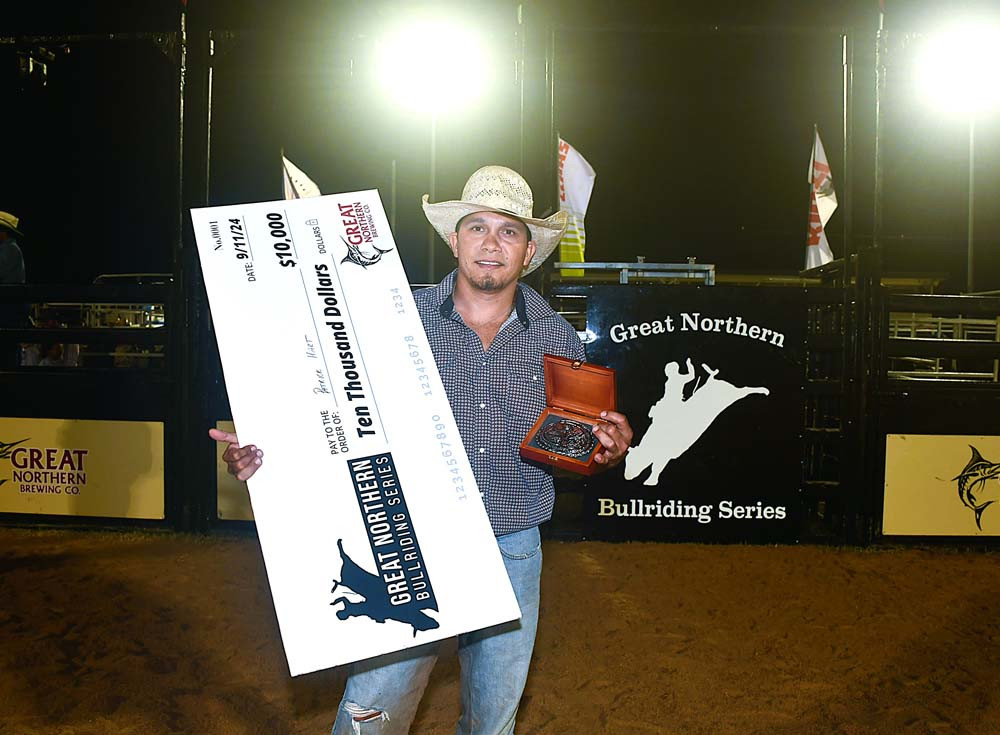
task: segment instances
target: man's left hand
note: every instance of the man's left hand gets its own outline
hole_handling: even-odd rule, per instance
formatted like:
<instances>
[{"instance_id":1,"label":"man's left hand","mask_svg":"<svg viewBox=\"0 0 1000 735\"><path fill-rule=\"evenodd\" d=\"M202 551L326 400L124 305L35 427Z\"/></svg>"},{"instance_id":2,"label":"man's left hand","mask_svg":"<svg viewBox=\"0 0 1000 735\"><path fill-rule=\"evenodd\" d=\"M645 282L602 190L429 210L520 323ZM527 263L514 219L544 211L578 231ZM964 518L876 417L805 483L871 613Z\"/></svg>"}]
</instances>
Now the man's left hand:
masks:
<instances>
[{"instance_id":1,"label":"man's left hand","mask_svg":"<svg viewBox=\"0 0 1000 735\"><path fill-rule=\"evenodd\" d=\"M593 432L605 449L595 455L594 461L605 466L605 469L615 466L621 462L628 450L633 437L633 431L625 415L614 411L603 411L600 416L602 422L595 425Z\"/></svg>"}]
</instances>

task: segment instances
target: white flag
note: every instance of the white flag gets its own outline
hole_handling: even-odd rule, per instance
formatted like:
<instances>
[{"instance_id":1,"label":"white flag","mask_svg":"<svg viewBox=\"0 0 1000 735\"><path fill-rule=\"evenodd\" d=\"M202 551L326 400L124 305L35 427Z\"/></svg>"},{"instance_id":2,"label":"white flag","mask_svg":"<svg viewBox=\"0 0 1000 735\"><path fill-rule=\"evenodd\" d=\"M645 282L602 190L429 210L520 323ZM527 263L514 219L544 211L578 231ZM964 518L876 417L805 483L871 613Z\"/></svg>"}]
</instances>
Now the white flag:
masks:
<instances>
[{"instance_id":1,"label":"white flag","mask_svg":"<svg viewBox=\"0 0 1000 735\"><path fill-rule=\"evenodd\" d=\"M560 137L558 143L560 208L568 213L569 217L567 229L560 242L559 260L565 262L583 262L585 251L585 235L584 218L588 207L596 176L594 170L582 155L567 142ZM563 269L561 273L565 276L583 276L583 269Z\"/></svg>"},{"instance_id":2,"label":"white flag","mask_svg":"<svg viewBox=\"0 0 1000 735\"><path fill-rule=\"evenodd\" d=\"M282 173L284 193L284 198L287 200L320 196L321 194L319 187L304 173L282 154Z\"/></svg>"},{"instance_id":3,"label":"white flag","mask_svg":"<svg viewBox=\"0 0 1000 735\"><path fill-rule=\"evenodd\" d=\"M832 261L833 257L825 232L826 225L838 205L827 158L817 129L816 129L808 177L808 181L811 187L809 224L808 229L805 268L809 269L823 265Z\"/></svg>"}]
</instances>

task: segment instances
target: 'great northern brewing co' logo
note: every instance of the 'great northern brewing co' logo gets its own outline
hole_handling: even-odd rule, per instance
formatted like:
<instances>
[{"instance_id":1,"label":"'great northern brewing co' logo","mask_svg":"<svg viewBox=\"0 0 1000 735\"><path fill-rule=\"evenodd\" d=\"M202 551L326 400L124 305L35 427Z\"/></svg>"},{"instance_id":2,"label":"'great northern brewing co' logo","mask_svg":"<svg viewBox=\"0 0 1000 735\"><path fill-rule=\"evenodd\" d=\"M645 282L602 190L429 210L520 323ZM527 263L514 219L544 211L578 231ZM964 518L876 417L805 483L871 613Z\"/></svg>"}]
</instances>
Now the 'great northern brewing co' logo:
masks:
<instances>
[{"instance_id":1,"label":"'great northern brewing co' logo","mask_svg":"<svg viewBox=\"0 0 1000 735\"><path fill-rule=\"evenodd\" d=\"M10 480L13 486L21 493L61 495L79 495L87 483L86 461L91 450L53 447L21 446L31 439L26 438L12 443L0 442L0 459L9 460L11 465L9 477L0 478L0 486Z\"/></svg>"},{"instance_id":2,"label":"'great northern brewing co' logo","mask_svg":"<svg viewBox=\"0 0 1000 735\"><path fill-rule=\"evenodd\" d=\"M383 254L391 251L391 249L381 249L375 244L378 234L370 206L361 202L356 202L352 204L338 204L345 234L340 237L347 248L347 253L340 263L352 262L365 268L379 262ZM364 244L370 247L365 252L361 249Z\"/></svg>"}]
</instances>

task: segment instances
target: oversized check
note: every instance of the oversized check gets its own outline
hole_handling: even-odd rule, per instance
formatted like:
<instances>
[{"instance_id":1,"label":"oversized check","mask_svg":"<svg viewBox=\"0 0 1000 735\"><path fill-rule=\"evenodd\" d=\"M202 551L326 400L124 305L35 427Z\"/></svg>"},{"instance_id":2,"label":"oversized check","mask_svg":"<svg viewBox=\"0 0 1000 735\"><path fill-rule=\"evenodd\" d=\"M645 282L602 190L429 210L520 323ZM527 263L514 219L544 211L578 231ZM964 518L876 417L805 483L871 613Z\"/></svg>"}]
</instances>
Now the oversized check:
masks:
<instances>
[{"instance_id":1,"label":"oversized check","mask_svg":"<svg viewBox=\"0 0 1000 735\"><path fill-rule=\"evenodd\" d=\"M312 198L191 210L192 217L233 416L241 443L257 445L264 452L264 461L248 486L288 666L292 676L411 647L518 618L519 611L376 190Z\"/></svg>"}]
</instances>

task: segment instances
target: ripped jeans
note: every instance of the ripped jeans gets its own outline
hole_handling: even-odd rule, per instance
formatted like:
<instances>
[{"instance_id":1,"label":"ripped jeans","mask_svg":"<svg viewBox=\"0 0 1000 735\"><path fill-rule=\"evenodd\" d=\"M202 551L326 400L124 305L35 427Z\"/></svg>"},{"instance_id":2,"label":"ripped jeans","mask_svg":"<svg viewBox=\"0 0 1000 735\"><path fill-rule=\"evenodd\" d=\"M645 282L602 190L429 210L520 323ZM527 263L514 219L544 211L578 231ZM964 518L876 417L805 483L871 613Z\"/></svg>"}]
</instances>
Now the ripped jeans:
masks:
<instances>
[{"instance_id":1,"label":"ripped jeans","mask_svg":"<svg viewBox=\"0 0 1000 735\"><path fill-rule=\"evenodd\" d=\"M520 620L461 635L458 639L458 652L461 668L461 716L456 731L457 735L513 735L516 712L526 680L537 627L540 576L542 557L538 527L498 537L497 541L521 611ZM351 671L332 731L334 735L407 735L440 648L440 641L426 645L360 662Z\"/></svg>"}]
</instances>

